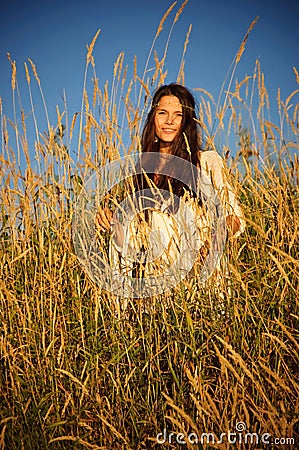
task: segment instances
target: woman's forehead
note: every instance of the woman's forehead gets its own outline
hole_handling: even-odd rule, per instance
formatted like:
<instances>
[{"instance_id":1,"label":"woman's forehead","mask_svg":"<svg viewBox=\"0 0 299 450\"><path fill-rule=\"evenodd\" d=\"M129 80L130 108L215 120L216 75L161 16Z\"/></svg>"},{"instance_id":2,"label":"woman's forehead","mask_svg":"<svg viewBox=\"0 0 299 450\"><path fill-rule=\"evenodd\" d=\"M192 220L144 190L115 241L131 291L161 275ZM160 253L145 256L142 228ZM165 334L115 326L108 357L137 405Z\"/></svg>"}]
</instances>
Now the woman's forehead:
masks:
<instances>
[{"instance_id":1,"label":"woman's forehead","mask_svg":"<svg viewBox=\"0 0 299 450\"><path fill-rule=\"evenodd\" d=\"M177 108L181 110L182 108L182 106L178 97L171 95L166 95L161 98L158 103L157 106L161 108L168 107L173 107Z\"/></svg>"}]
</instances>

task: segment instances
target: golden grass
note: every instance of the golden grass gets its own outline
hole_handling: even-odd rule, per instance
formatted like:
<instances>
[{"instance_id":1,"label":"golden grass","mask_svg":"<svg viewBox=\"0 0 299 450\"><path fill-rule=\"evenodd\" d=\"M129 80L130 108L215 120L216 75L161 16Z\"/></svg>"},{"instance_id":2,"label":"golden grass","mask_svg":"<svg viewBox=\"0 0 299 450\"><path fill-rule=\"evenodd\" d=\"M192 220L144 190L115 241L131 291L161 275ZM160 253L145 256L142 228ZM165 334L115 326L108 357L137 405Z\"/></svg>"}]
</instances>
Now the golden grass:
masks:
<instances>
[{"instance_id":1,"label":"golden grass","mask_svg":"<svg viewBox=\"0 0 299 450\"><path fill-rule=\"evenodd\" d=\"M128 299L127 316L118 319L115 298L92 282L82 268L74 251L72 236L72 221L75 201L84 181L99 166L138 149L140 124L153 86L147 76L149 59L143 73L139 78L135 60L132 80L128 80L123 54L115 62L113 82L101 88L97 80L92 52L98 32L88 49L86 68L91 66L94 83L90 86L86 69L79 122L76 114L68 125L66 111L57 111L57 125L51 126L47 118L47 134L38 128L36 115L32 115L35 138L35 165L27 138L25 117L19 129L16 120L10 122L1 108L2 150L0 157L1 196L0 263L1 378L0 449L125 449L178 448L177 444L167 447L157 444L156 436L166 428L168 433L213 433L219 438L222 432L235 431L236 422L245 422L248 432L295 439L298 445L299 382L298 373L299 223L298 186L299 162L297 157L299 112L296 92L278 102L279 126L266 120L269 103L262 73L258 62L254 74L227 91L226 98L230 107L219 106L210 94L200 89L199 108L205 142L216 147L215 118L218 113L222 129L220 150L228 160L234 185L243 205L248 229L236 240L230 239L225 250L230 274L218 287L212 278L205 288L198 286L196 277L183 283L170 293L153 298L150 303L150 314L144 314L142 300ZM161 60L157 59L153 78L157 86L164 78L165 53ZM225 443L203 444L202 448L229 449L231 445ZM14 92L17 77L16 64L12 62L12 87ZM73 136L79 136L76 155L71 152ZM238 156L232 157L228 148L236 141ZM29 61L36 82L41 86L34 63ZM173 9L173 3L162 20L158 32ZM236 448L257 448L241 441ZM26 77L30 91L32 81L26 65ZM129 139L124 143L122 131L128 130ZM11 134L18 137L18 149L14 145ZM183 61L180 66L180 80L184 68ZM188 442L186 448L196 448Z\"/></svg>"}]
</instances>

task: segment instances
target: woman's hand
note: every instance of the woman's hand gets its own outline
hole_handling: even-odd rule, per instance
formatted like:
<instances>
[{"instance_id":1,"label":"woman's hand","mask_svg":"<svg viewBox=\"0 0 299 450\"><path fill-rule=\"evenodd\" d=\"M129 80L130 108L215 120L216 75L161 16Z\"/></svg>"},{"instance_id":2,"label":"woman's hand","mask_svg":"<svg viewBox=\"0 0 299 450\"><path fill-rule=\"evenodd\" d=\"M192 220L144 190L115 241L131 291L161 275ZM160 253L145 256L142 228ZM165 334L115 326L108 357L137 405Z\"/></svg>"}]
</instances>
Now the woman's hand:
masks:
<instances>
[{"instance_id":1,"label":"woman's hand","mask_svg":"<svg viewBox=\"0 0 299 450\"><path fill-rule=\"evenodd\" d=\"M105 207L106 208L100 209L98 210L95 221L98 228L101 232L109 231L111 227L111 225L113 214L111 210L109 208Z\"/></svg>"},{"instance_id":2,"label":"woman's hand","mask_svg":"<svg viewBox=\"0 0 299 450\"><path fill-rule=\"evenodd\" d=\"M240 230L241 226L241 225L240 221L238 217L234 215L229 215L228 217L227 215L226 222L227 226L229 235L232 236L233 236Z\"/></svg>"},{"instance_id":3,"label":"woman's hand","mask_svg":"<svg viewBox=\"0 0 299 450\"><path fill-rule=\"evenodd\" d=\"M96 225L100 232L111 231L113 237L117 246L122 247L124 239L124 234L123 227L119 221L114 217L112 211L106 207L102 209L99 209L96 216Z\"/></svg>"}]
</instances>

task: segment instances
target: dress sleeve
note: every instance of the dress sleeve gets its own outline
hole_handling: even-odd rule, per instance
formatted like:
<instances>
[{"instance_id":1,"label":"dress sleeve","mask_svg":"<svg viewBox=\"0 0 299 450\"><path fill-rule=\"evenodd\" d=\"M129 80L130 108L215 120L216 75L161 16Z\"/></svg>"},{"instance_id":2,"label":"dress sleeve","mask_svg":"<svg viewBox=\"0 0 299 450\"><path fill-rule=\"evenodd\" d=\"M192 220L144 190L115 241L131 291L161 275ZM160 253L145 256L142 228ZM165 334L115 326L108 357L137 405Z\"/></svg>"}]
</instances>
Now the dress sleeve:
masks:
<instances>
[{"instance_id":1,"label":"dress sleeve","mask_svg":"<svg viewBox=\"0 0 299 450\"><path fill-rule=\"evenodd\" d=\"M236 237L244 231L245 227L245 222L243 212L235 193L227 178L227 170L225 166L224 161L216 151L205 151L201 153L201 168L211 182L213 186L217 191L224 211L225 216L236 216L240 222L240 227L238 231L235 235Z\"/></svg>"}]
</instances>

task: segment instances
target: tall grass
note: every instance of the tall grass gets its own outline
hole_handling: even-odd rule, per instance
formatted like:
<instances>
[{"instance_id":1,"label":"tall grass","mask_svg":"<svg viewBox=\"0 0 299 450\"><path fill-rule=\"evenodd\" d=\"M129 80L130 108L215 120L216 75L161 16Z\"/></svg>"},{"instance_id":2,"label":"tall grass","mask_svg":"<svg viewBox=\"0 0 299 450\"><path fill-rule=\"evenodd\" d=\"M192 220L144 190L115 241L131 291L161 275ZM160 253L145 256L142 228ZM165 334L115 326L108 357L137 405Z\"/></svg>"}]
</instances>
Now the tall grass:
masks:
<instances>
[{"instance_id":1,"label":"tall grass","mask_svg":"<svg viewBox=\"0 0 299 450\"><path fill-rule=\"evenodd\" d=\"M53 126L48 122L46 134L38 128L37 116L31 115L36 134L33 160L23 111L15 110L22 118L21 122L11 121L1 109L2 124L0 266L1 370L0 449L125 449L180 448L174 434L162 445L155 438L160 432L190 434L214 433L215 442L193 445L186 439L185 448L233 448L227 439L217 443L221 433L236 432L236 423L244 422L248 432L280 438L293 438L298 445L299 397L298 356L299 352L298 329L299 268L298 233L299 222L298 187L299 165L297 153L299 113L298 95L295 91L285 100L278 98L278 125L266 119L270 107L261 69L258 63L253 74L230 88L220 106L207 92L200 90L198 101L204 141L209 145L217 145L217 138L222 132L220 151L228 161L234 186L241 200L247 224L246 231L237 239L229 239L226 247L229 275L217 286L212 278L205 288L198 286L196 276L178 286L171 292L151 299L150 315L144 312L141 299L129 300L127 314L120 318L114 313L115 299L90 280L79 263L73 247L71 226L75 200L83 182L96 167L139 148L139 131L153 87L164 81L168 40L161 60L154 52L156 36L143 75L138 76L136 59L130 79L122 53L115 63L113 83L99 86L93 54L94 40L88 49L86 75L82 99L82 110L68 123L67 111L57 111L57 123ZM26 71L29 88L33 82L41 84L33 62ZM246 443L240 439L235 448L266 448L264 444ZM157 35L161 33L165 21L170 19L175 3L163 17ZM13 97L18 77L12 60ZM234 142L238 148L237 156L232 157L229 148ZM183 80L183 61L177 78ZM88 84L90 68L94 82ZM234 63L241 58L242 45ZM292 448L291 441L282 448Z\"/></svg>"}]
</instances>

